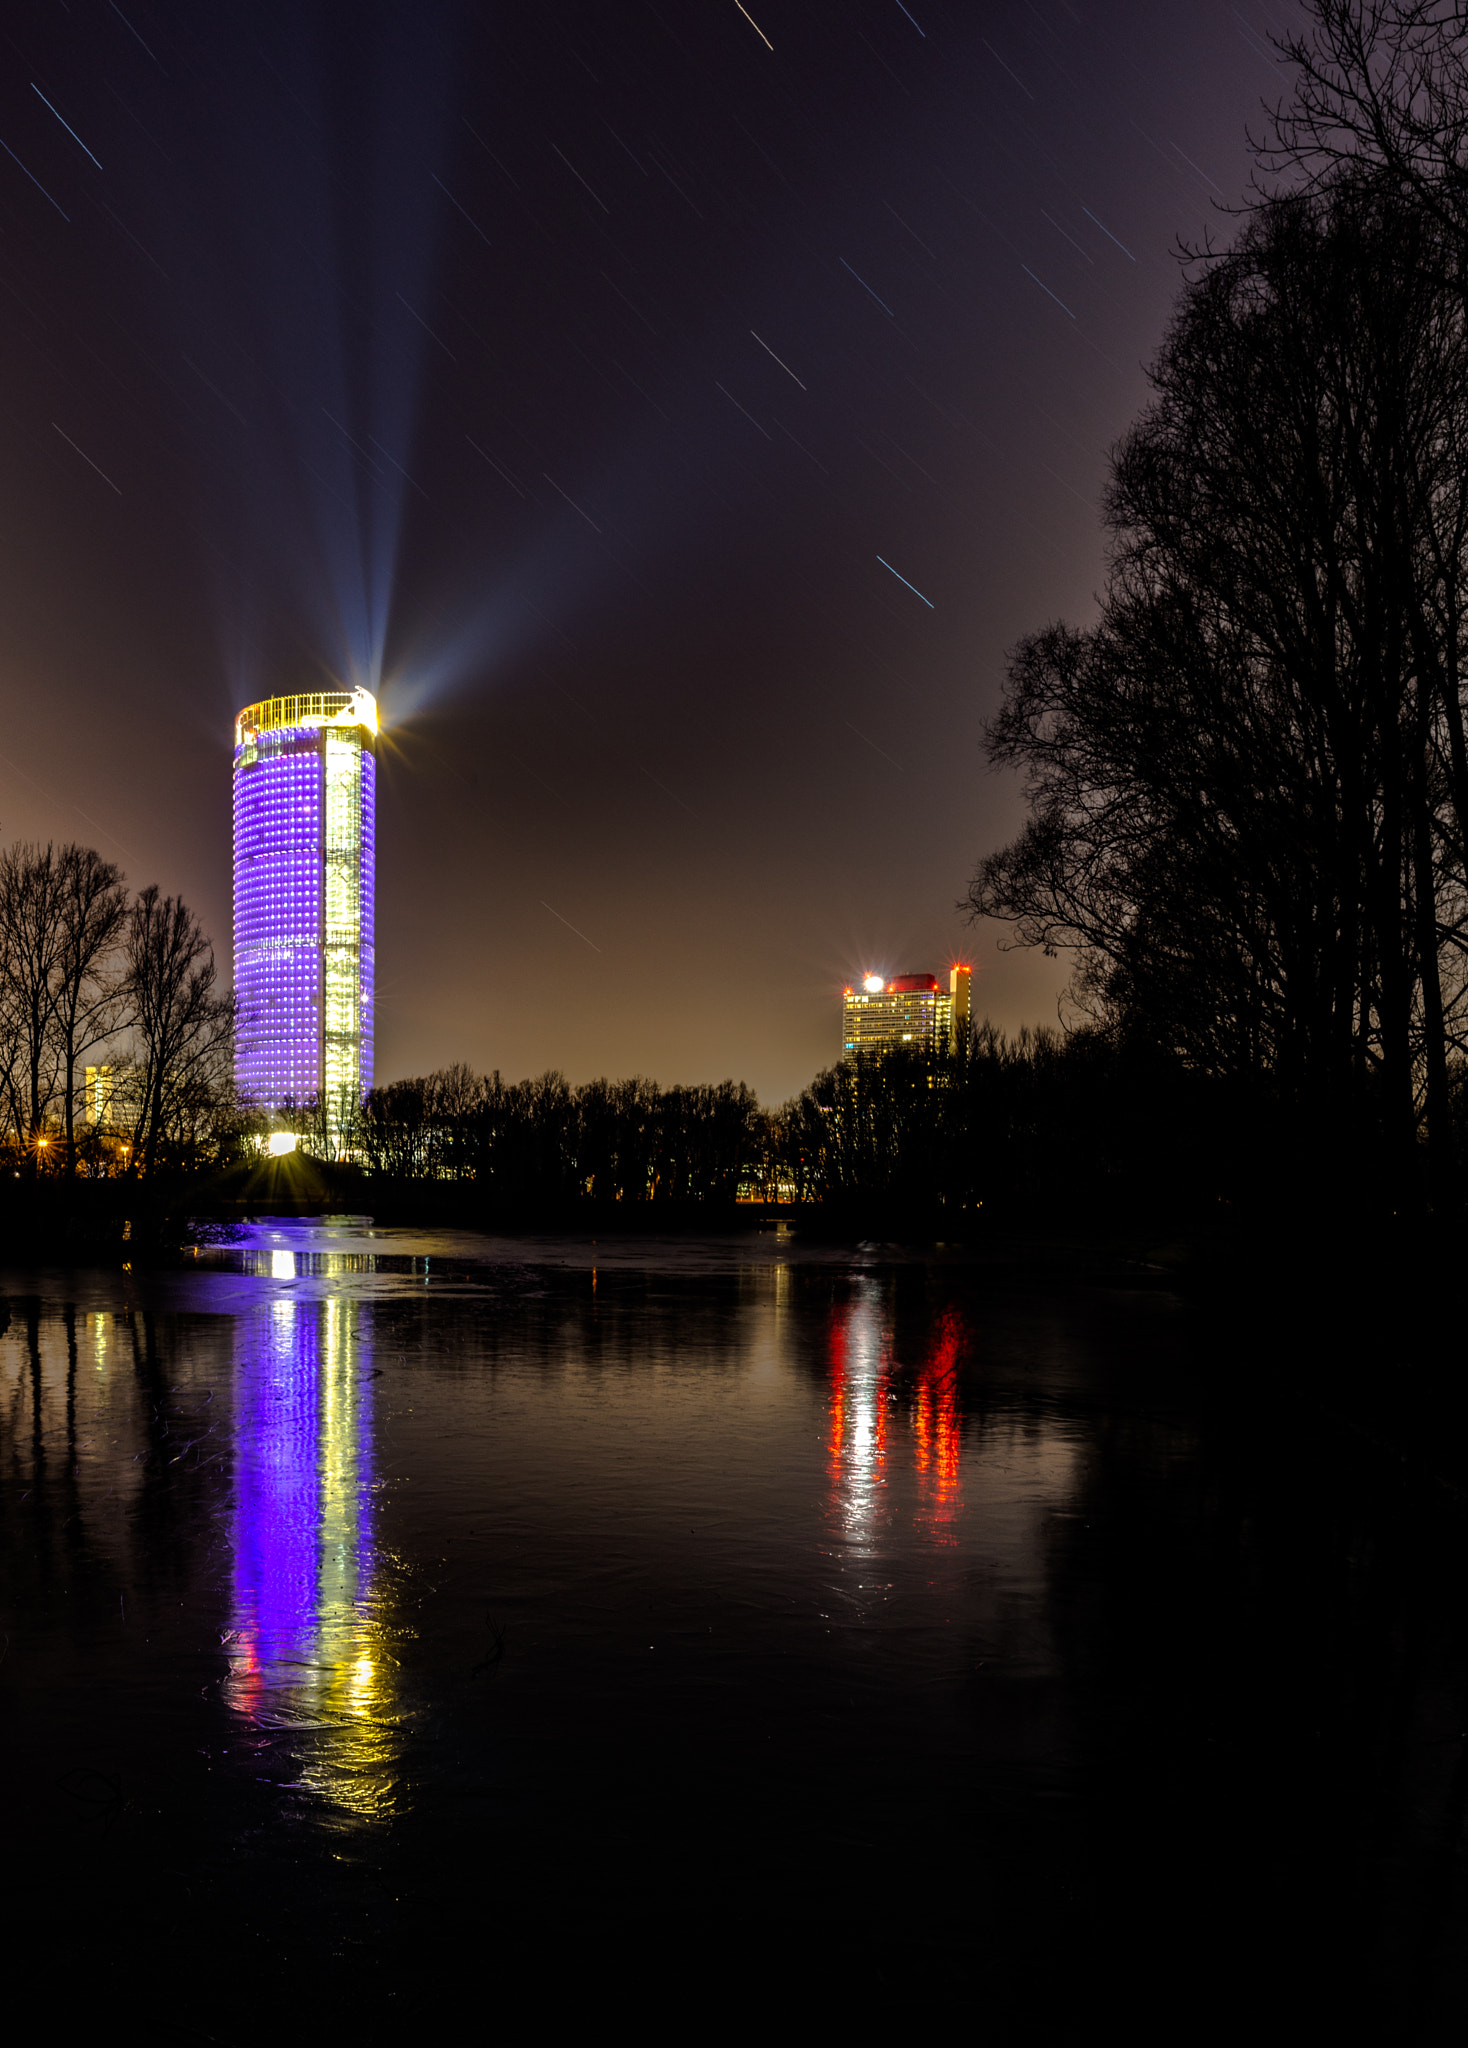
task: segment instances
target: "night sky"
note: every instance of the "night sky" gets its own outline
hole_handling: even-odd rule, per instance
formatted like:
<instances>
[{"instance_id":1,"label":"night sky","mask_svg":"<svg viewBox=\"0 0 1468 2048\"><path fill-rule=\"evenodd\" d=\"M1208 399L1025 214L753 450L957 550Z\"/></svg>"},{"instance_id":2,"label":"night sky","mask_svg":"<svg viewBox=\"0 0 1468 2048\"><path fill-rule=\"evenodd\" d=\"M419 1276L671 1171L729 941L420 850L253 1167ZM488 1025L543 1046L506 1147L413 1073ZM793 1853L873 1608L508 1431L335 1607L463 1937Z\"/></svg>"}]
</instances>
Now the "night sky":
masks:
<instances>
[{"instance_id":1,"label":"night sky","mask_svg":"<svg viewBox=\"0 0 1468 2048\"><path fill-rule=\"evenodd\" d=\"M956 910L975 861L1021 821L1019 789L986 773L979 744L1014 639L1059 615L1084 622L1104 564L1096 507L1108 447L1135 414L1179 278L1175 239L1222 233L1250 170L1245 131L1285 81L1264 39L1290 10L1212 0L914 0L606 0L604 5L38 4L7 7L0 86L0 460L0 833L83 841L195 905L229 967L231 720L259 696L360 680L379 691L384 721L378 831L378 1079L463 1059L484 1070L745 1080L776 1103L838 1056L840 987L855 972L977 966L976 1010L1006 1025L1053 1020L1064 964L1003 951Z\"/></svg>"}]
</instances>

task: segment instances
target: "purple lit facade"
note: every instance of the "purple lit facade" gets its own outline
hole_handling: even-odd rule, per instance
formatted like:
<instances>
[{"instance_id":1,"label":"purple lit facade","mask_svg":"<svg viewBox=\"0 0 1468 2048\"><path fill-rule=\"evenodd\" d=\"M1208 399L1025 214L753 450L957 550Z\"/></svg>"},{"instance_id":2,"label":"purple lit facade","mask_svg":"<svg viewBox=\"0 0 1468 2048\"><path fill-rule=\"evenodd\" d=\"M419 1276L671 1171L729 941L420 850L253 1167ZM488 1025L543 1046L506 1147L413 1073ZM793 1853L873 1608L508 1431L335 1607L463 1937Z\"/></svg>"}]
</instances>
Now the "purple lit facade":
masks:
<instances>
[{"instance_id":1,"label":"purple lit facade","mask_svg":"<svg viewBox=\"0 0 1468 2048\"><path fill-rule=\"evenodd\" d=\"M277 698L246 708L237 719L234 765L234 977L239 1009L236 1076L241 1091L267 1110L323 1105L328 1133L341 1139L372 1076L374 926L376 706L369 693L360 690Z\"/></svg>"}]
</instances>

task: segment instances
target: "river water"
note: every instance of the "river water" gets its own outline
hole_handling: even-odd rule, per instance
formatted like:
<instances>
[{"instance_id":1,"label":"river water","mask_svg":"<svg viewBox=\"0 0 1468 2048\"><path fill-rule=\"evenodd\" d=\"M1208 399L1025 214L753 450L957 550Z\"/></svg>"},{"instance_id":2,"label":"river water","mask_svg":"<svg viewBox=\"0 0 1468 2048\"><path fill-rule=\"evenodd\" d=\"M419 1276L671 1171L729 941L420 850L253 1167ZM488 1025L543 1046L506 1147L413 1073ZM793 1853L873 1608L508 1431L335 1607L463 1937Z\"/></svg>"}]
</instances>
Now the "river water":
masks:
<instances>
[{"instance_id":1,"label":"river water","mask_svg":"<svg viewBox=\"0 0 1468 2048\"><path fill-rule=\"evenodd\" d=\"M1465 2006L1463 1502L1328 1405L1277 1392L1264 1335L1157 1288L994 1269L946 1252L806 1251L784 1233L733 1240L491 1240L268 1218L181 1274L8 1273L0 1368L0 1667L14 1955L77 2012L143 2010L164 2039L303 2038L332 2023L372 2040L592 2016L706 2032L733 2018L960 2025L991 2040L1090 2040L1104 2021L1150 2040L1269 2020L1371 2040L1460 2039Z\"/></svg>"}]
</instances>

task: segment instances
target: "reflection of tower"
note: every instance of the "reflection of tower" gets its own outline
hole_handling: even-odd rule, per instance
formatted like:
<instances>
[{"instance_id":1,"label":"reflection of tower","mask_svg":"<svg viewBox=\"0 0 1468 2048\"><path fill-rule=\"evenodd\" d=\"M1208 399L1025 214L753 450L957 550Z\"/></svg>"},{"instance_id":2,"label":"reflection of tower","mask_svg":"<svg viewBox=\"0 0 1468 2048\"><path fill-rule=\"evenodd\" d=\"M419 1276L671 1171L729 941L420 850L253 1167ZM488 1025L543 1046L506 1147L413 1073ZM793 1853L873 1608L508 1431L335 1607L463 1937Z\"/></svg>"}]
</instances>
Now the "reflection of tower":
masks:
<instances>
[{"instance_id":1,"label":"reflection of tower","mask_svg":"<svg viewBox=\"0 0 1468 2048\"><path fill-rule=\"evenodd\" d=\"M242 1092L269 1109L320 1101L333 1137L350 1124L360 1093L371 1085L373 1045L376 701L360 689L273 698L241 710L235 726L234 801L235 986L240 1006L236 1078Z\"/></svg>"},{"instance_id":2,"label":"reflection of tower","mask_svg":"<svg viewBox=\"0 0 1468 2048\"><path fill-rule=\"evenodd\" d=\"M827 1461L834 1504L846 1537L860 1543L876 1535L879 1506L890 1474L889 1409L893 1372L889 1334L882 1320L880 1288L867 1281L867 1290L832 1318L829 1340ZM935 1538L947 1542L959 1511L962 1422L960 1367L968 1336L961 1311L946 1308L931 1328L926 1357L912 1383L912 1453L923 1516Z\"/></svg>"},{"instance_id":3,"label":"reflection of tower","mask_svg":"<svg viewBox=\"0 0 1468 2048\"><path fill-rule=\"evenodd\" d=\"M859 1298L833 1319L830 1341L830 1427L828 1439L829 1470L838 1511L848 1537L861 1541L873 1533L886 1449L886 1393L887 1361L876 1296Z\"/></svg>"},{"instance_id":4,"label":"reflection of tower","mask_svg":"<svg viewBox=\"0 0 1468 2048\"><path fill-rule=\"evenodd\" d=\"M913 1423L917 1471L938 1522L947 1522L956 1503L959 1487L962 1419L959 1398L959 1358L962 1333L960 1319L951 1307L943 1313L933 1334L929 1353L916 1385Z\"/></svg>"},{"instance_id":5,"label":"reflection of tower","mask_svg":"<svg viewBox=\"0 0 1468 2048\"><path fill-rule=\"evenodd\" d=\"M370 1361L361 1305L341 1297L280 1296L261 1309L237 1372L234 1528L234 1635L227 1695L232 1705L258 1724L312 1732L302 1782L363 1817L380 1811L393 1735L387 1721L391 1663L382 1653L375 1611L370 1400L365 1367Z\"/></svg>"}]
</instances>

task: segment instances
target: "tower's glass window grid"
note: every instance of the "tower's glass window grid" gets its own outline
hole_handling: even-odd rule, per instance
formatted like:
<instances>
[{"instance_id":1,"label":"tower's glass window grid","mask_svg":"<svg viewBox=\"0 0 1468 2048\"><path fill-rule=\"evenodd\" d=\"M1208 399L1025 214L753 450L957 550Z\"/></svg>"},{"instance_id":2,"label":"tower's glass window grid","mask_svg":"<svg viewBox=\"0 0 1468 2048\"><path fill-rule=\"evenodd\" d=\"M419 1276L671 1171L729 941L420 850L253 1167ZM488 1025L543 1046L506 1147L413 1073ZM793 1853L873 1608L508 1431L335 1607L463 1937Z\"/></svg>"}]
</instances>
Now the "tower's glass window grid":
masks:
<instances>
[{"instance_id":1,"label":"tower's glass window grid","mask_svg":"<svg viewBox=\"0 0 1468 2048\"><path fill-rule=\"evenodd\" d=\"M236 1076L241 1091L267 1110L323 1105L329 1133L338 1137L349 1127L356 1104L372 1082L376 705L369 692L359 690L277 697L245 708L236 721L234 768L234 972L239 1011Z\"/></svg>"}]
</instances>

